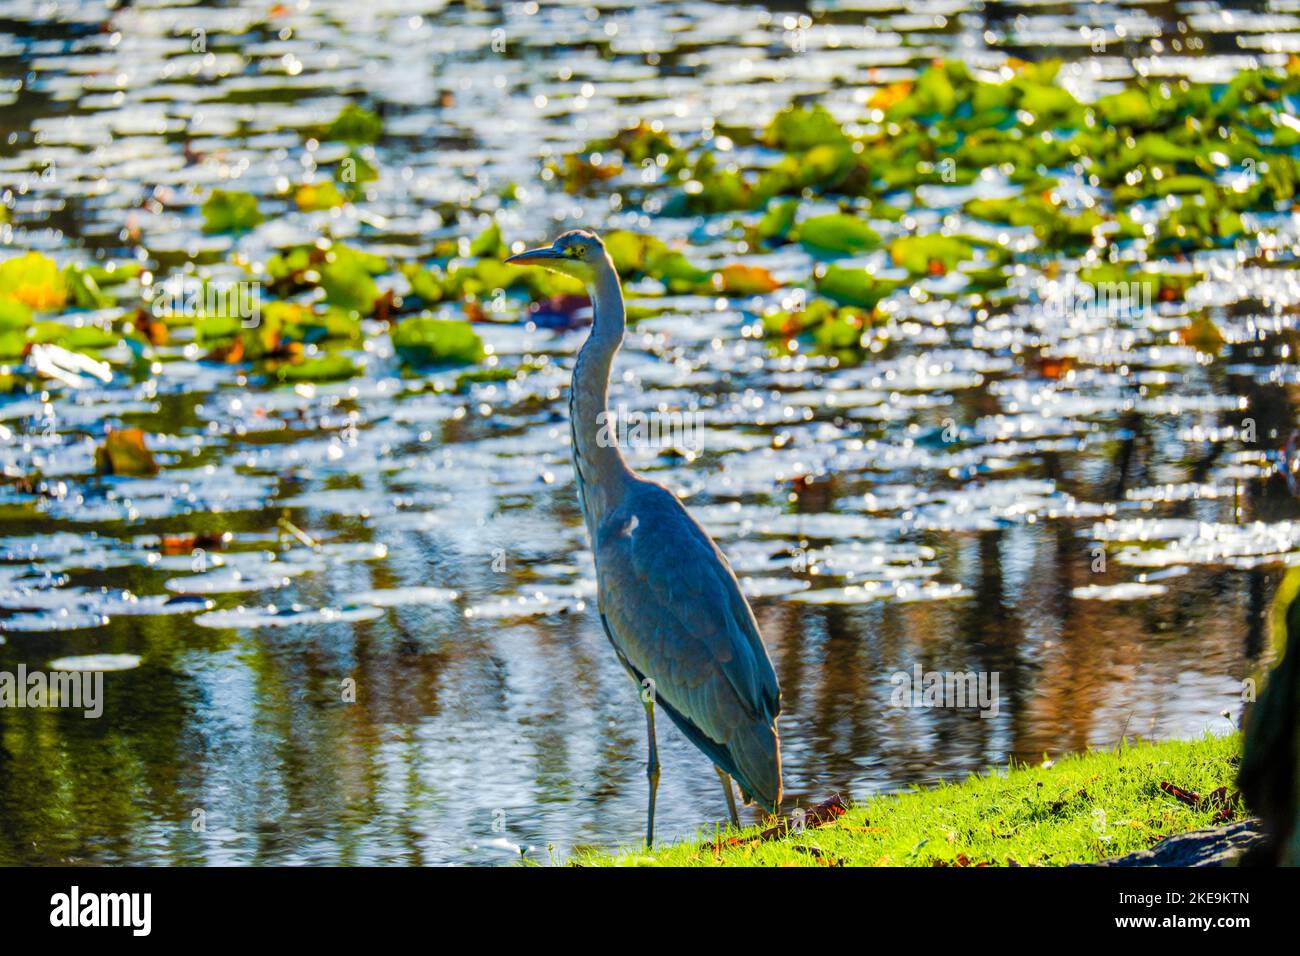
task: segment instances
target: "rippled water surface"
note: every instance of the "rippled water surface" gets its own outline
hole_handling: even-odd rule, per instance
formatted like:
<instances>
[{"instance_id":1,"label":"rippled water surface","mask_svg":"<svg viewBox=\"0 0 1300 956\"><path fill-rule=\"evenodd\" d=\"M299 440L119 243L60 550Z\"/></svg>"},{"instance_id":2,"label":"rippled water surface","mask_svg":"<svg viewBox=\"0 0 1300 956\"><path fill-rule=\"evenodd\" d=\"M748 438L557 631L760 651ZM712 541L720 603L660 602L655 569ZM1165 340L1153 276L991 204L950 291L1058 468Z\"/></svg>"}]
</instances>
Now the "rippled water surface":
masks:
<instances>
[{"instance_id":1,"label":"rippled water surface","mask_svg":"<svg viewBox=\"0 0 1300 956\"><path fill-rule=\"evenodd\" d=\"M182 331L157 347L152 374L97 378L63 372L38 390L0 396L0 670L110 654L104 716L0 708L0 863L487 863L560 859L575 846L637 841L644 817L643 712L593 613L594 575L568 461L567 376L586 329L531 320L511 297L475 316L492 366L529 369L508 382L459 380L457 370L405 375L378 318L350 354L362 372L344 381L281 385L261 368L214 360ZM1300 560L1300 512L1279 471L1295 420L1293 216L1267 219L1277 256L1228 249L1196 254L1207 281L1158 314L1167 330L1210 315L1225 341L1215 362L1151 324L1062 323L1026 298L991 315L923 290L890 312L890 341L863 363L772 347L753 329L777 297L674 295L634 284L628 304L645 308L619 359L610 401L635 409L690 409L702 424L696 454L630 450L635 466L678 491L744 579L783 688L782 740L789 805L843 792L857 797L1137 737L1186 737L1231 727L1263 649L1264 615L1280 566ZM158 279L192 263L223 270L323 236L402 262L429 257L436 243L480 234L494 215L506 238L534 243L578 224L652 232L718 264L744 253L717 222L626 208L615 189L567 191L547 168L586 143L646 120L689 140L724 126L759 126L794 97L818 97L841 119L862 115L873 92L946 55L992 71L1008 59L1064 58L1064 85L1088 100L1139 74L1223 82L1248 65L1280 66L1300 44L1300 5L1165 4L813 3L793 13L735 3L447 4L415 0L180 5L25 2L0 3L0 183L9 210L0 254L39 249L63 263L138 260ZM362 155L383 173L355 203L303 212L289 193L341 154L310 133L358 101L382 116L384 135ZM686 837L725 813L708 761L662 720L659 837ZM921 668L998 674L998 712L890 707L891 675ZM162 469L154 478L96 476L94 454L108 427L141 427ZM213 187L259 195L268 221L242 236L204 233L199 205ZM795 245L746 258L783 282L808 275L811 255ZM922 234L952 228L960 196L898 226ZM114 289L117 319L145 277ZM103 355L115 369L131 363L120 341ZM394 271L375 281L402 296L406 279ZM1048 351L1068 376L1034 365Z\"/></svg>"}]
</instances>

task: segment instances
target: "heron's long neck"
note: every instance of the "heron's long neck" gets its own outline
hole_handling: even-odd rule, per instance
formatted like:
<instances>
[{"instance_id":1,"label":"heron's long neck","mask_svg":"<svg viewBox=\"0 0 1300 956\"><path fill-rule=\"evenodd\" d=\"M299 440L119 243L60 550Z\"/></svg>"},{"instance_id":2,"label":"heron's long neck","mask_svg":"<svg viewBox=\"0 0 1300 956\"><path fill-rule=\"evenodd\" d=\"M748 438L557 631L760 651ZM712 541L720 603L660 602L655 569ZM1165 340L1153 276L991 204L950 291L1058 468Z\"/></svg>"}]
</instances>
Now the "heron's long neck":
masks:
<instances>
[{"instance_id":1,"label":"heron's long neck","mask_svg":"<svg viewBox=\"0 0 1300 956\"><path fill-rule=\"evenodd\" d=\"M625 329L625 311L618 276L611 263L601 263L591 290L594 320L592 330L576 360L570 395L570 415L574 461L580 499L589 530L593 535L600 520L617 502L631 473L619 452L617 422L608 410L608 385L612 361L622 341Z\"/></svg>"}]
</instances>

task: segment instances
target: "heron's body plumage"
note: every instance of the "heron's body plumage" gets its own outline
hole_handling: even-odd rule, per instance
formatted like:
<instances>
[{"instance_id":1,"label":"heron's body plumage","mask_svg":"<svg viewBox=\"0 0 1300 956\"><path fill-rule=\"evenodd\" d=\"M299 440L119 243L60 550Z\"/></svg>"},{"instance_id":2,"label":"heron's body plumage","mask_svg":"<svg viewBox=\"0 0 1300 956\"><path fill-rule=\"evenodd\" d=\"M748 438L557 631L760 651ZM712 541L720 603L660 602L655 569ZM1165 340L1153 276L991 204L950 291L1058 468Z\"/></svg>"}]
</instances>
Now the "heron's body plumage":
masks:
<instances>
[{"instance_id":1,"label":"heron's body plumage","mask_svg":"<svg viewBox=\"0 0 1300 956\"><path fill-rule=\"evenodd\" d=\"M634 480L621 502L596 530L594 543L600 614L610 641L637 681L652 680L655 700L685 735L767 809L775 809L781 798L780 750L775 724L781 708L777 679L752 613L724 556L672 493L651 481Z\"/></svg>"}]
</instances>

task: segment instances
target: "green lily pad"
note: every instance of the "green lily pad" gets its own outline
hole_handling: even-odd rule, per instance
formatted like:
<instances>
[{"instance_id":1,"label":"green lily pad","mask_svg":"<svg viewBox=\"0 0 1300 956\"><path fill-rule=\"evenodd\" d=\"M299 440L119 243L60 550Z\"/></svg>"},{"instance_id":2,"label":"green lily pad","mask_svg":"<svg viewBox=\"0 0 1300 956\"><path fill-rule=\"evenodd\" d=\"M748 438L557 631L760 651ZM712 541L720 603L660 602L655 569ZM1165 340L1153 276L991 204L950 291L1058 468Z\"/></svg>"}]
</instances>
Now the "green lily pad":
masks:
<instances>
[{"instance_id":1,"label":"green lily pad","mask_svg":"<svg viewBox=\"0 0 1300 956\"><path fill-rule=\"evenodd\" d=\"M363 315L369 315L381 293L371 275L386 270L386 264L382 258L359 252L344 246L333 246L320 270L320 285L325 290L327 303L342 309L355 311Z\"/></svg>"},{"instance_id":2,"label":"green lily pad","mask_svg":"<svg viewBox=\"0 0 1300 956\"><path fill-rule=\"evenodd\" d=\"M789 152L803 152L820 145L843 143L848 139L840 124L824 106L817 104L810 107L791 106L777 113L769 123L763 138L770 146Z\"/></svg>"},{"instance_id":3,"label":"green lily pad","mask_svg":"<svg viewBox=\"0 0 1300 956\"><path fill-rule=\"evenodd\" d=\"M264 218L258 207L257 198L250 193L237 191L214 190L200 208L204 219L204 231L210 233L237 232L250 230L263 222Z\"/></svg>"},{"instance_id":4,"label":"green lily pad","mask_svg":"<svg viewBox=\"0 0 1300 956\"><path fill-rule=\"evenodd\" d=\"M1145 127L1151 125L1158 115L1148 94L1143 89L1128 89L1099 99L1094 105L1094 110L1107 125L1116 126Z\"/></svg>"},{"instance_id":5,"label":"green lily pad","mask_svg":"<svg viewBox=\"0 0 1300 956\"><path fill-rule=\"evenodd\" d=\"M508 250L501 237L500 227L494 220L482 233L471 242L469 253L475 257L488 257L498 259L505 259L508 255Z\"/></svg>"},{"instance_id":6,"label":"green lily pad","mask_svg":"<svg viewBox=\"0 0 1300 956\"><path fill-rule=\"evenodd\" d=\"M381 137L384 125L378 115L371 111L353 104L345 106L323 135L326 139L359 144L373 143Z\"/></svg>"},{"instance_id":7,"label":"green lily pad","mask_svg":"<svg viewBox=\"0 0 1300 956\"><path fill-rule=\"evenodd\" d=\"M760 239L767 241L775 239L785 239L793 228L798 208L798 199L790 199L771 202L756 226L756 232Z\"/></svg>"},{"instance_id":8,"label":"green lily pad","mask_svg":"<svg viewBox=\"0 0 1300 956\"><path fill-rule=\"evenodd\" d=\"M810 218L797 226L798 240L807 248L847 255L854 255L876 247L880 242L880 236L863 219L847 214L837 213Z\"/></svg>"},{"instance_id":9,"label":"green lily pad","mask_svg":"<svg viewBox=\"0 0 1300 956\"><path fill-rule=\"evenodd\" d=\"M662 240L650 235L624 230L614 230L607 234L603 240L607 251L620 275L628 279L649 274L656 262L669 252L668 248Z\"/></svg>"},{"instance_id":10,"label":"green lily pad","mask_svg":"<svg viewBox=\"0 0 1300 956\"><path fill-rule=\"evenodd\" d=\"M482 361L486 354L481 338L468 322L427 317L413 317L398 323L390 332L394 348L403 363L411 367L420 368L438 365L473 364Z\"/></svg>"},{"instance_id":11,"label":"green lily pad","mask_svg":"<svg viewBox=\"0 0 1300 956\"><path fill-rule=\"evenodd\" d=\"M816 283L817 292L842 305L852 305L870 309L874 307L897 288L897 283L877 279L862 268L852 268L830 265Z\"/></svg>"},{"instance_id":12,"label":"green lily pad","mask_svg":"<svg viewBox=\"0 0 1300 956\"><path fill-rule=\"evenodd\" d=\"M9 332L25 329L32 323L32 311L27 305L14 298L0 297L0 333Z\"/></svg>"},{"instance_id":13,"label":"green lily pad","mask_svg":"<svg viewBox=\"0 0 1300 956\"><path fill-rule=\"evenodd\" d=\"M78 266L70 264L62 272L70 303L77 308L90 310L106 308L112 304L112 298L102 292L98 283L92 273Z\"/></svg>"},{"instance_id":14,"label":"green lily pad","mask_svg":"<svg viewBox=\"0 0 1300 956\"><path fill-rule=\"evenodd\" d=\"M279 381L287 383L340 381L356 376L360 370L349 356L335 353L306 359L300 362L282 364L276 371L275 375Z\"/></svg>"},{"instance_id":15,"label":"green lily pad","mask_svg":"<svg viewBox=\"0 0 1300 956\"><path fill-rule=\"evenodd\" d=\"M972 245L961 238L936 235L907 236L898 238L890 242L889 251L894 264L905 269L913 275L941 274L954 270L960 262L970 259L974 252Z\"/></svg>"}]
</instances>

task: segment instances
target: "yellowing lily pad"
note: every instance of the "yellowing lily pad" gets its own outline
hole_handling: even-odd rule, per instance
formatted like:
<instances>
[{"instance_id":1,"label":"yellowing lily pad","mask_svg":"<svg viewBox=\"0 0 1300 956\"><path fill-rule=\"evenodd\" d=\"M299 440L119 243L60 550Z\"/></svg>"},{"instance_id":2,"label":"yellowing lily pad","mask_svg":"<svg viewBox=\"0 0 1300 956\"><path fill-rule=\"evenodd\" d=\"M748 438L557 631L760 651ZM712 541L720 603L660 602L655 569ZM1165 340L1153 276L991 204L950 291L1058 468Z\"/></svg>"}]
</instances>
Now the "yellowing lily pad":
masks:
<instances>
[{"instance_id":1,"label":"yellowing lily pad","mask_svg":"<svg viewBox=\"0 0 1300 956\"><path fill-rule=\"evenodd\" d=\"M158 474L160 469L146 445L143 431L137 427L110 431L95 454L96 470L102 474L129 476L150 476Z\"/></svg>"}]
</instances>

